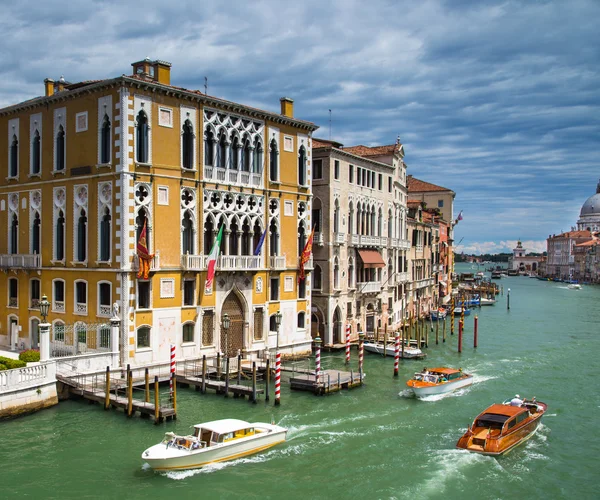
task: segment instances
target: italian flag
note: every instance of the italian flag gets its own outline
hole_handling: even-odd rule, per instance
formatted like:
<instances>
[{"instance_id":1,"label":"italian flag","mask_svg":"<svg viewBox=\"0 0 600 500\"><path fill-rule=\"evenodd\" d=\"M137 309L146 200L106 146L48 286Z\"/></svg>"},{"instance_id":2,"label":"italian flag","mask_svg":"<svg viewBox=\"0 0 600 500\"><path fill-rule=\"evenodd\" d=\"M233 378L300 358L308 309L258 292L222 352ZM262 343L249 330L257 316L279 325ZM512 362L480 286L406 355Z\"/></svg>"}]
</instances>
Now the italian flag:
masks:
<instances>
[{"instance_id":1,"label":"italian flag","mask_svg":"<svg viewBox=\"0 0 600 500\"><path fill-rule=\"evenodd\" d=\"M205 286L205 294L212 294L212 287L215 274L216 262L219 255L220 248L223 230L223 225L221 225L215 243L214 243L207 260L207 276Z\"/></svg>"}]
</instances>

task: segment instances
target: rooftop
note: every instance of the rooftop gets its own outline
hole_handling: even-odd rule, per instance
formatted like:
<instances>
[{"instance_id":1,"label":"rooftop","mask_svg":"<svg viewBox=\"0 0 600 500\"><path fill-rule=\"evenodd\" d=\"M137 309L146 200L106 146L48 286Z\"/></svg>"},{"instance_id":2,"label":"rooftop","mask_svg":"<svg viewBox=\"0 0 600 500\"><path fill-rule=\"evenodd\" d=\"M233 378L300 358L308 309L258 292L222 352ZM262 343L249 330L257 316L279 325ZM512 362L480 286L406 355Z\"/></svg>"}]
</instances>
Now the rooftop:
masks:
<instances>
[{"instance_id":1,"label":"rooftop","mask_svg":"<svg viewBox=\"0 0 600 500\"><path fill-rule=\"evenodd\" d=\"M444 187L421 180L416 178L411 175L407 175L407 186L408 192L439 192L444 191L451 192L452 190Z\"/></svg>"}]
</instances>

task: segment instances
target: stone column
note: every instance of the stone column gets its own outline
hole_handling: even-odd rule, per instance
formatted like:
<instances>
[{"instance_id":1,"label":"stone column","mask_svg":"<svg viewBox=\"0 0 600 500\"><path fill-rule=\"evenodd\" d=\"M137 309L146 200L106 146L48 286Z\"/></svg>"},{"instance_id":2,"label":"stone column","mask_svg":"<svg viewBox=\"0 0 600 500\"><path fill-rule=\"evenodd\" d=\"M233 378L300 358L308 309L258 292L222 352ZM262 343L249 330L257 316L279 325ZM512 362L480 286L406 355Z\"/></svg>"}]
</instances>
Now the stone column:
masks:
<instances>
[{"instance_id":1,"label":"stone column","mask_svg":"<svg viewBox=\"0 0 600 500\"><path fill-rule=\"evenodd\" d=\"M38 327L40 335L40 361L43 362L49 361L50 357L50 323L40 323Z\"/></svg>"}]
</instances>

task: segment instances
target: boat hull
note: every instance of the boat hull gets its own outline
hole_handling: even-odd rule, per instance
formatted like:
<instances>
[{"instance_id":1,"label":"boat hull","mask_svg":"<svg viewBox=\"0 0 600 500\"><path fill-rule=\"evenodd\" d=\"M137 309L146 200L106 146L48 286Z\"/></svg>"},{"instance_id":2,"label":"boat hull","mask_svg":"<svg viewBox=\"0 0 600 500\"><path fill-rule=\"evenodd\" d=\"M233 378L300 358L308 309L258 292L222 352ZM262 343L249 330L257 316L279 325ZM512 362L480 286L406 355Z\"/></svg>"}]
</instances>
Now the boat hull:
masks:
<instances>
[{"instance_id":1,"label":"boat hull","mask_svg":"<svg viewBox=\"0 0 600 500\"><path fill-rule=\"evenodd\" d=\"M417 398L448 393L472 385L474 376L470 375L467 377L457 380L439 384L432 384L411 380L407 381L407 386L412 390Z\"/></svg>"},{"instance_id":2,"label":"boat hull","mask_svg":"<svg viewBox=\"0 0 600 500\"><path fill-rule=\"evenodd\" d=\"M285 441L287 429L280 428L266 434L260 434L241 439L233 443L221 443L197 450L180 450L173 447L168 448L162 443L151 447L142 454L142 459L148 463L151 468L158 471L194 469L203 467L209 464L236 459L263 451Z\"/></svg>"},{"instance_id":3,"label":"boat hull","mask_svg":"<svg viewBox=\"0 0 600 500\"><path fill-rule=\"evenodd\" d=\"M365 351L383 355L384 353L388 356L395 357L395 347L392 343L384 347L384 345L380 343L375 343L365 342L364 347ZM411 347L406 347L405 345L404 352L402 352L402 347L400 347L400 357L406 359L421 359L427 356L420 349Z\"/></svg>"}]
</instances>

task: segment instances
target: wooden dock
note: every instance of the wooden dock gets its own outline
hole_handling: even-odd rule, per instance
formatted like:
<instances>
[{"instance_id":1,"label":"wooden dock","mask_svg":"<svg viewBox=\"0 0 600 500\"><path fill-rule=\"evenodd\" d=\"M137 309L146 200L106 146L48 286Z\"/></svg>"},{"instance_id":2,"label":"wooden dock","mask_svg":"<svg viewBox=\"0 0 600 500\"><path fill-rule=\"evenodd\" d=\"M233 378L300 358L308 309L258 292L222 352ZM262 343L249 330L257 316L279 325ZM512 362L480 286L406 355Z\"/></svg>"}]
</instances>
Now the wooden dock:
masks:
<instances>
[{"instance_id":1,"label":"wooden dock","mask_svg":"<svg viewBox=\"0 0 600 500\"><path fill-rule=\"evenodd\" d=\"M234 397L243 397L248 396L251 402L256 402L258 395L264 394L265 390L261 388L255 388L241 384L233 383L226 384L226 381L205 378L203 381L201 376L188 375L186 376L182 374L177 376L177 382L182 385L195 386L199 390L205 389L215 390L217 394L223 394L230 393L234 395Z\"/></svg>"},{"instance_id":2,"label":"wooden dock","mask_svg":"<svg viewBox=\"0 0 600 500\"><path fill-rule=\"evenodd\" d=\"M290 379L290 384L292 389L308 391L312 392L317 395L322 395L337 392L343 389L350 389L362 385L359 372L349 372L331 369L320 371L319 379L317 380L314 372L296 372Z\"/></svg>"}]
</instances>

